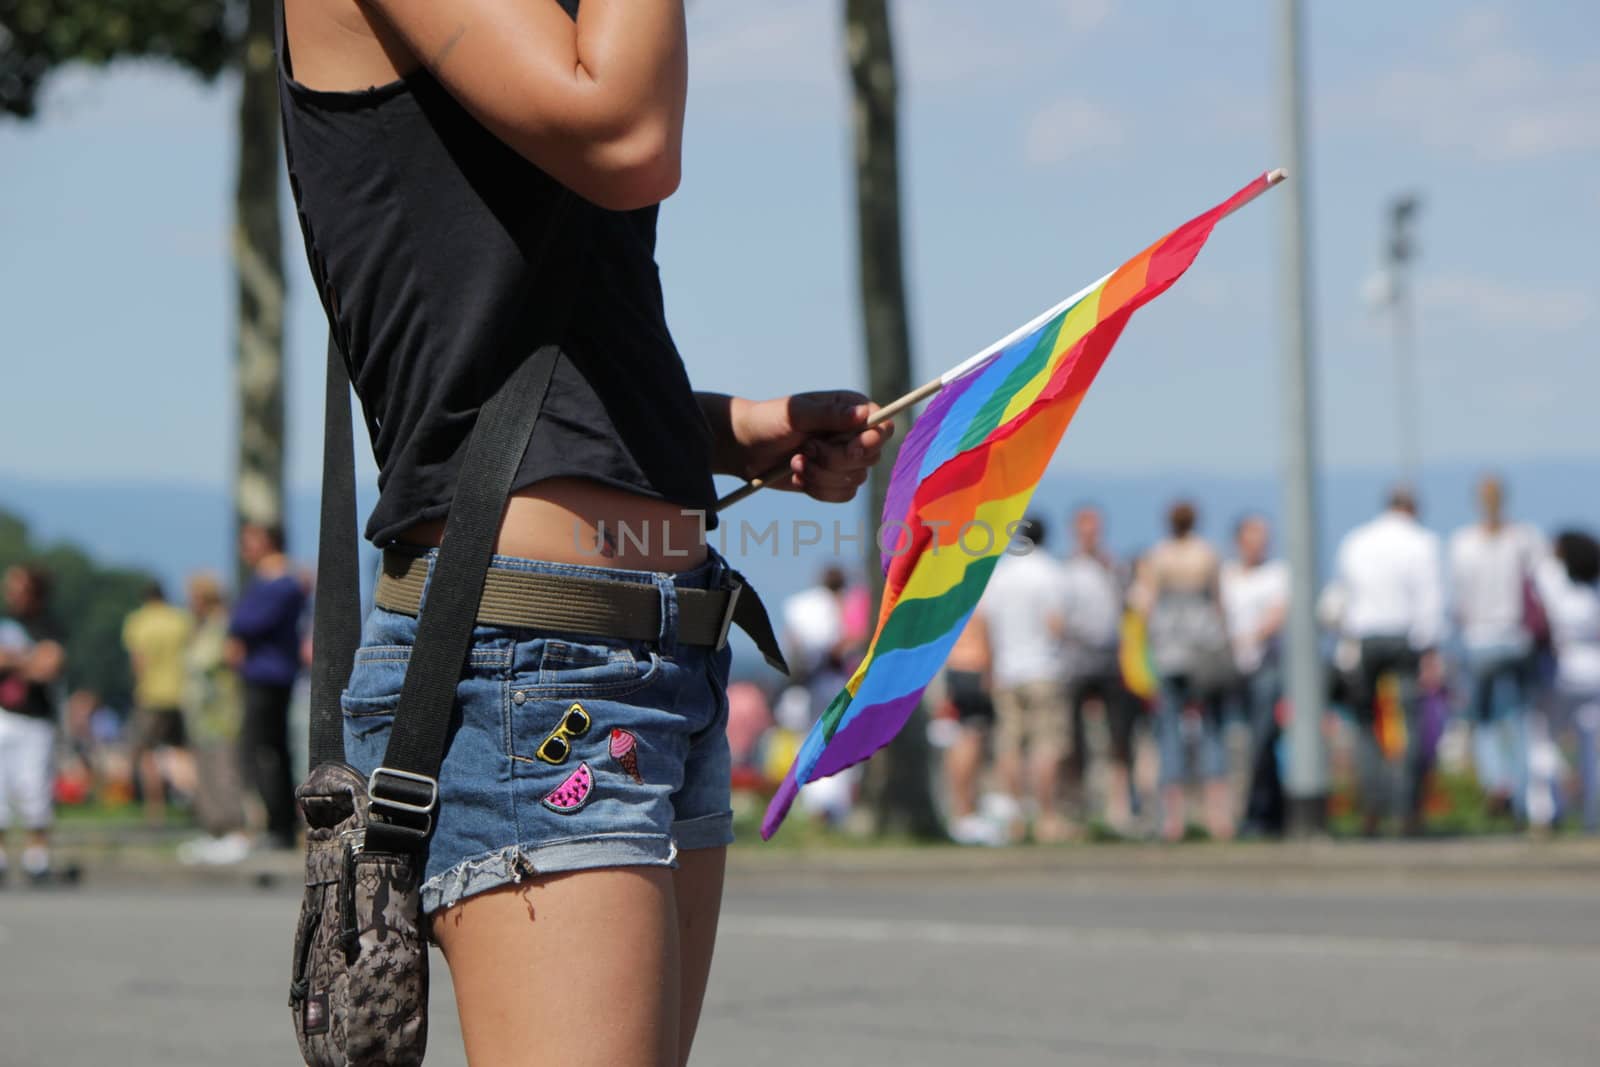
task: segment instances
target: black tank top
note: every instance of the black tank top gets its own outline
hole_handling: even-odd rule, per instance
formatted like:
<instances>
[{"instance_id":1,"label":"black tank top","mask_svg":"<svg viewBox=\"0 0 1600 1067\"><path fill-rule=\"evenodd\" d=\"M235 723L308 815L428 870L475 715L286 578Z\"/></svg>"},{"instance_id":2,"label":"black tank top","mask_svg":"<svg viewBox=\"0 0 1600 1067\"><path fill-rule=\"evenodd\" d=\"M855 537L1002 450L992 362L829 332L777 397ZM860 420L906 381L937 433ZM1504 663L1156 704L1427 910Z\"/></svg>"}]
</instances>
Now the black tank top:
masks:
<instances>
[{"instance_id":1,"label":"black tank top","mask_svg":"<svg viewBox=\"0 0 1600 1067\"><path fill-rule=\"evenodd\" d=\"M476 413L517 365L545 342L560 341L563 354L513 488L560 476L578 477L712 513L711 436L667 326L654 253L657 207L612 213L581 200L486 130L424 69L372 90L326 93L295 83L279 0L279 79L288 170L312 270L361 402L379 470L380 499L366 526L366 537L381 546L416 522L446 515ZM557 300L573 301L565 330L554 338ZM585 213L581 225L554 226L563 209ZM560 0L574 18L578 0ZM576 285L559 273L580 270ZM574 240L584 241L581 267Z\"/></svg>"}]
</instances>

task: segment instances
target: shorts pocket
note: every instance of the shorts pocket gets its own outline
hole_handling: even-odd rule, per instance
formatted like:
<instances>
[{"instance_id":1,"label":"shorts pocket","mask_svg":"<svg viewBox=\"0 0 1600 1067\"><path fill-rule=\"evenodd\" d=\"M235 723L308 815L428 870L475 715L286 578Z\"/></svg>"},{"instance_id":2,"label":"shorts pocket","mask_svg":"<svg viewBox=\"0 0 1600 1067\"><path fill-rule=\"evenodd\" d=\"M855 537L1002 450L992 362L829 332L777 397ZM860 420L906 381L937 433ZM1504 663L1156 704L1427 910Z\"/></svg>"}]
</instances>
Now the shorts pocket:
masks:
<instances>
[{"instance_id":1,"label":"shorts pocket","mask_svg":"<svg viewBox=\"0 0 1600 1067\"><path fill-rule=\"evenodd\" d=\"M524 775L569 765L606 751L608 732L613 725L609 712L655 682L664 669L661 657L644 646L622 641L583 643L551 639L521 648L509 685L510 742L509 753Z\"/></svg>"},{"instance_id":2,"label":"shorts pocket","mask_svg":"<svg viewBox=\"0 0 1600 1067\"><path fill-rule=\"evenodd\" d=\"M548 638L519 657L511 679L512 699L517 702L540 698L550 699L592 697L615 698L643 688L653 682L662 664L658 653L622 641L583 643Z\"/></svg>"},{"instance_id":3,"label":"shorts pocket","mask_svg":"<svg viewBox=\"0 0 1600 1067\"><path fill-rule=\"evenodd\" d=\"M389 727L396 712L411 650L406 646L372 646L359 649L346 687L341 696L341 705L346 721L347 731L358 740L366 735Z\"/></svg>"}]
</instances>

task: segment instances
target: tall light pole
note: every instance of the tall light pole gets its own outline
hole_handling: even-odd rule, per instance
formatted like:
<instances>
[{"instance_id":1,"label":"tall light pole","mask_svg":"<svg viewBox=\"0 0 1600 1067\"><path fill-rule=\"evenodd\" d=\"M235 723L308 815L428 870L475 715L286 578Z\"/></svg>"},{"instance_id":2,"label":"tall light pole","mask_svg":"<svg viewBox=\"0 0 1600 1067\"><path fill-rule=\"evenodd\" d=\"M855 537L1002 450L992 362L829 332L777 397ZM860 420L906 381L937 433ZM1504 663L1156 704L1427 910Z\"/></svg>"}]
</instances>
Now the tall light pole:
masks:
<instances>
[{"instance_id":1,"label":"tall light pole","mask_svg":"<svg viewBox=\"0 0 1600 1067\"><path fill-rule=\"evenodd\" d=\"M1327 775L1321 730L1325 693L1315 610L1317 579L1316 425L1314 403L1312 286L1308 250L1309 167L1305 141L1305 97L1302 73L1302 14L1300 0L1280 0L1281 60L1280 102L1285 166L1291 178L1286 184L1283 261L1283 317L1284 509L1287 549L1292 572L1291 603L1287 629L1288 695L1292 712L1288 731L1289 753L1286 787L1290 833L1306 837L1323 829L1326 819Z\"/></svg>"},{"instance_id":2,"label":"tall light pole","mask_svg":"<svg viewBox=\"0 0 1600 1067\"><path fill-rule=\"evenodd\" d=\"M1421 198L1413 193L1395 197L1389 207L1389 229L1385 252L1388 288L1388 308L1394 332L1394 392L1398 455L1402 479L1418 491L1422 460L1421 437L1421 400L1415 346L1413 307L1408 266L1417 253L1412 224L1421 207Z\"/></svg>"}]
</instances>

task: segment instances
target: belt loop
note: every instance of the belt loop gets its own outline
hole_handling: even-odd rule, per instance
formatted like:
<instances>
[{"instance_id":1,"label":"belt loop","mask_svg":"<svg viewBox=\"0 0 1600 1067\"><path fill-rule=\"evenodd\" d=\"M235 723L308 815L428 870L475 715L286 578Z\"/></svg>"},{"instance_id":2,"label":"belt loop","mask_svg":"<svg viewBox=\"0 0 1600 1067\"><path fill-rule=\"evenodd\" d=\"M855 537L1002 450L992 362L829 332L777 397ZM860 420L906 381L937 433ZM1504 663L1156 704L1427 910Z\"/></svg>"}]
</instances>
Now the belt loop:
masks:
<instances>
[{"instance_id":1,"label":"belt loop","mask_svg":"<svg viewBox=\"0 0 1600 1067\"><path fill-rule=\"evenodd\" d=\"M671 659L677 655L678 627L678 600L676 583L673 575L658 571L654 576L660 598L660 630L657 638L660 654Z\"/></svg>"},{"instance_id":2,"label":"belt loop","mask_svg":"<svg viewBox=\"0 0 1600 1067\"><path fill-rule=\"evenodd\" d=\"M428 548L425 557L426 565L424 575L423 586L420 592L417 613L419 618L426 603L429 591L431 587L437 566L439 551L437 547Z\"/></svg>"}]
</instances>

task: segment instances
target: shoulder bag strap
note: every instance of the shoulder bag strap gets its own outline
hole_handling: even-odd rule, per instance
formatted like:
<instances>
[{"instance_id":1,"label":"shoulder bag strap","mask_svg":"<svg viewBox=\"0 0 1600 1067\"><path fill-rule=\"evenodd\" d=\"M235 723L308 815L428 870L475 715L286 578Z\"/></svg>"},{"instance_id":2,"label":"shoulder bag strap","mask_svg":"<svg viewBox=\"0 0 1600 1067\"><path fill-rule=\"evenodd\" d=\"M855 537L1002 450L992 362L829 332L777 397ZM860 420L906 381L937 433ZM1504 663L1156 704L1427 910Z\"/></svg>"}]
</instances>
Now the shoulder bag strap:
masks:
<instances>
[{"instance_id":1,"label":"shoulder bag strap","mask_svg":"<svg viewBox=\"0 0 1600 1067\"><path fill-rule=\"evenodd\" d=\"M310 766L345 762L340 697L348 681L361 633L353 439L348 372L330 329L327 350L324 447L316 592L314 604L309 743Z\"/></svg>"},{"instance_id":2,"label":"shoulder bag strap","mask_svg":"<svg viewBox=\"0 0 1600 1067\"><path fill-rule=\"evenodd\" d=\"M457 687L469 652L479 601L511 488L543 405L560 352L559 344L550 342L524 361L480 410L468 444L428 587L383 764L369 776L369 823L364 847L369 851L410 852L419 849L430 835L438 799L438 777L455 708ZM546 244L546 263L561 231L573 229L568 271L551 279L551 338L563 340L587 252L584 206L568 193ZM573 214L580 219L577 227L566 225Z\"/></svg>"}]
</instances>

